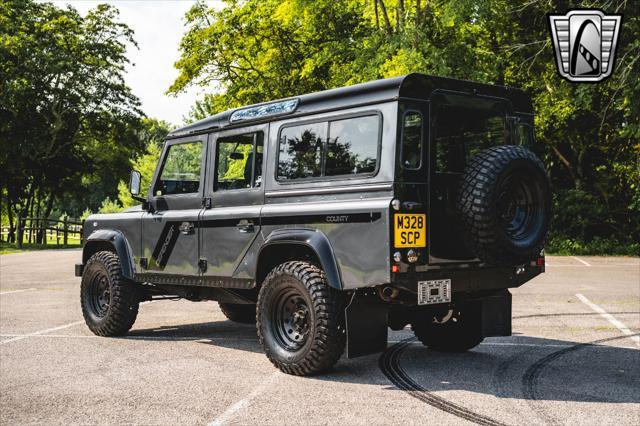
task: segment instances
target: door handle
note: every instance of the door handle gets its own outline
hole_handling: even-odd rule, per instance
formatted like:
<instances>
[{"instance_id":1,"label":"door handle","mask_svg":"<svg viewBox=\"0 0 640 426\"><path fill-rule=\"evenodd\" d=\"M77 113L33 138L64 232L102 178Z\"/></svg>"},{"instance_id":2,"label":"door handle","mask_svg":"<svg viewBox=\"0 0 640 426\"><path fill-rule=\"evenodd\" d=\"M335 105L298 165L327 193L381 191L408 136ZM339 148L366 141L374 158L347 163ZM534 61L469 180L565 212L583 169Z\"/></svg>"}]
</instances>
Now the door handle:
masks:
<instances>
[{"instance_id":1,"label":"door handle","mask_svg":"<svg viewBox=\"0 0 640 426\"><path fill-rule=\"evenodd\" d=\"M249 233L254 231L254 225L253 221L243 219L236 226L240 233Z\"/></svg>"},{"instance_id":2,"label":"door handle","mask_svg":"<svg viewBox=\"0 0 640 426\"><path fill-rule=\"evenodd\" d=\"M182 234L189 235L194 233L194 226L193 222L182 222L180 226L179 225L179 229Z\"/></svg>"}]
</instances>

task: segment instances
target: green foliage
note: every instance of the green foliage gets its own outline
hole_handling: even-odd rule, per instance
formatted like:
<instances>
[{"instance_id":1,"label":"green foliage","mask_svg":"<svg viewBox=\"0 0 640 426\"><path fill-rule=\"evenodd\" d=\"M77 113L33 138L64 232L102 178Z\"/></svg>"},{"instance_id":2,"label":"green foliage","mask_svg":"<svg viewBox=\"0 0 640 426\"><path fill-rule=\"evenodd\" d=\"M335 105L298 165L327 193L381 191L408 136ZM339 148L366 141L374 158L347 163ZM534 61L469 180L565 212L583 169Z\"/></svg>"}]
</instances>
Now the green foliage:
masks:
<instances>
[{"instance_id":1,"label":"green foliage","mask_svg":"<svg viewBox=\"0 0 640 426\"><path fill-rule=\"evenodd\" d=\"M108 5L99 5L84 17L71 7L59 8L50 3L39 3L29 0L8 0L0 2L0 132L0 163L2 167L0 186L6 193L5 199L11 211L23 217L30 215L50 216L56 209L78 215L88 206L95 209L105 196L114 196L117 182L128 173L128 160L144 147L139 134L141 114L138 100L124 83L127 45L135 45L132 31L118 20L118 10Z\"/></svg>"},{"instance_id":2,"label":"green foliage","mask_svg":"<svg viewBox=\"0 0 640 426\"><path fill-rule=\"evenodd\" d=\"M631 256L640 256L640 242L622 242L612 239L597 237L588 242L566 238L554 237L546 245L545 250L547 254L556 255L608 255Z\"/></svg>"},{"instance_id":3,"label":"green foliage","mask_svg":"<svg viewBox=\"0 0 640 426\"><path fill-rule=\"evenodd\" d=\"M229 0L223 8L209 8L198 2L186 16L188 31L181 41L181 59L175 64L181 73L169 90L177 93L192 85L203 86L214 92L196 103L191 116L195 120L232 107L414 72L418 72L522 87L532 96L536 113L536 138L541 146L555 193L554 235L590 244L605 238L623 245L640 239L640 9L638 2L570 2L561 6L553 2L492 0L332 0ZM624 15L618 46L616 68L611 78L598 84L578 84L567 82L558 75L546 15L581 6L599 8Z\"/></svg>"},{"instance_id":4,"label":"green foliage","mask_svg":"<svg viewBox=\"0 0 640 426\"><path fill-rule=\"evenodd\" d=\"M162 151L159 140L148 144L145 154L141 155L131 162L131 168L140 172L142 177L141 186L141 196L145 196L148 192L154 172ZM134 200L130 195L128 181L121 180L118 185L118 199L124 208L132 207L139 204L139 201Z\"/></svg>"},{"instance_id":5,"label":"green foliage","mask_svg":"<svg viewBox=\"0 0 640 426\"><path fill-rule=\"evenodd\" d=\"M122 208L118 202L109 198L106 198L102 203L99 210L98 209L98 213L115 213L119 212L123 209Z\"/></svg>"}]
</instances>

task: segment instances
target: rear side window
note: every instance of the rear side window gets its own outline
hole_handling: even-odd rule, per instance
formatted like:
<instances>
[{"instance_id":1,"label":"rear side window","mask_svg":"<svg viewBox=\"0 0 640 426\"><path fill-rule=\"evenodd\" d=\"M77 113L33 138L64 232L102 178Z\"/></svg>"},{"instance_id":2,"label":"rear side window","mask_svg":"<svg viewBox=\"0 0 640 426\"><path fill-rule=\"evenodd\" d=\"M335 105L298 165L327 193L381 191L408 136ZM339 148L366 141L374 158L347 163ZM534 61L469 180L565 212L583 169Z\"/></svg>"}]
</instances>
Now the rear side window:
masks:
<instances>
[{"instance_id":1,"label":"rear side window","mask_svg":"<svg viewBox=\"0 0 640 426\"><path fill-rule=\"evenodd\" d=\"M380 119L378 115L361 116L287 127L281 130L279 142L278 180L290 180L308 178L345 176L375 173L377 167L380 135Z\"/></svg>"},{"instance_id":2,"label":"rear side window","mask_svg":"<svg viewBox=\"0 0 640 426\"><path fill-rule=\"evenodd\" d=\"M278 168L278 178L286 180L316 177L321 176L323 147L326 140L328 126L326 122L322 123L314 123L284 128L280 134Z\"/></svg>"},{"instance_id":3,"label":"rear side window","mask_svg":"<svg viewBox=\"0 0 640 426\"><path fill-rule=\"evenodd\" d=\"M327 145L326 164L326 176L334 176L365 173L372 173L376 170L379 127L379 116L366 116L330 122L329 136Z\"/></svg>"},{"instance_id":4,"label":"rear side window","mask_svg":"<svg viewBox=\"0 0 640 426\"><path fill-rule=\"evenodd\" d=\"M417 169L421 168L423 143L422 139L423 131L423 117L421 113L416 111L407 111L404 116L402 126L402 166L406 169Z\"/></svg>"},{"instance_id":5,"label":"rear side window","mask_svg":"<svg viewBox=\"0 0 640 426\"><path fill-rule=\"evenodd\" d=\"M200 176L202 153L202 141L177 144L169 146L163 162L161 174L154 190L155 195L165 195L195 193L199 192L200 182Z\"/></svg>"}]
</instances>

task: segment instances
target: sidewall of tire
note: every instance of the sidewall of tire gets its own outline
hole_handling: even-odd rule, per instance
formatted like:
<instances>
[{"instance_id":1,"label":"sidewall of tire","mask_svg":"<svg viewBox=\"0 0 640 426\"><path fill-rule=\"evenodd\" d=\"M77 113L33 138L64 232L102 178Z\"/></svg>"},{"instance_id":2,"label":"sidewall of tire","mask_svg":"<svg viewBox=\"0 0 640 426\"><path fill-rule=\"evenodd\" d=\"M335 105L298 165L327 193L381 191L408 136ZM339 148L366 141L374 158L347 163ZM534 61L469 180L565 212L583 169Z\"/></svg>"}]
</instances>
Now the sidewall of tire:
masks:
<instances>
[{"instance_id":1,"label":"sidewall of tire","mask_svg":"<svg viewBox=\"0 0 640 426\"><path fill-rule=\"evenodd\" d=\"M85 319L91 329L92 327L99 329L104 326L109 314L102 317L96 315L91 305L91 284L90 282L93 276L97 274L104 274L107 278L110 288L111 286L111 279L108 271L103 263L94 261L88 263L85 269L82 277L81 292L81 296L83 312L85 315Z\"/></svg>"},{"instance_id":2,"label":"sidewall of tire","mask_svg":"<svg viewBox=\"0 0 640 426\"><path fill-rule=\"evenodd\" d=\"M541 224L537 233L537 238L522 241L512 240L502 229L501 232L496 232L496 238L498 238L501 247L515 246L519 250L523 250L530 254L537 254L544 243L546 231L549 227L551 212L551 202L549 182L543 170L538 167L528 160L520 159L511 162L498 177L494 189L492 196L492 209L494 216L493 220L495 229L499 229L497 213L498 209L497 200L498 195L496 190L500 188L503 180L515 171L528 173L542 187L540 196L541 200L544 204L541 220Z\"/></svg>"},{"instance_id":3,"label":"sidewall of tire","mask_svg":"<svg viewBox=\"0 0 640 426\"><path fill-rule=\"evenodd\" d=\"M313 264L303 261L289 261L278 266L271 271L263 283L258 297L257 314L257 329L260 342L268 358L274 365L285 373L302 376L316 374L327 370L333 366L341 356L345 347L344 318L344 303L343 296L339 291L328 286L324 272ZM290 350L281 344L274 329L275 305L279 292L286 288L294 289L304 299L309 312L308 325L309 329L304 344L296 350Z\"/></svg>"},{"instance_id":4,"label":"sidewall of tire","mask_svg":"<svg viewBox=\"0 0 640 426\"><path fill-rule=\"evenodd\" d=\"M529 150L521 146L505 145L487 149L472 159L464 173L458 192L457 209L465 232L468 248L479 258L485 262L495 265L504 265L528 261L537 256L544 245L551 219L551 194L549 181L543 163ZM500 189L503 181L514 173L518 173L530 178L540 189L540 193L536 196L542 207L540 226L530 231L530 237L519 240L512 238L500 223L498 200Z\"/></svg>"},{"instance_id":5,"label":"sidewall of tire","mask_svg":"<svg viewBox=\"0 0 640 426\"><path fill-rule=\"evenodd\" d=\"M313 337L316 332L316 314L313 302L305 286L299 281L287 275L279 275L265 289L262 306L263 308L258 310L258 315L260 316L261 332L272 356L276 357L281 362L289 364L294 364L304 359L308 352L313 342ZM282 347L275 333L274 327L275 315L273 304L279 291L287 287L293 287L304 299L309 309L309 336L303 346L295 352Z\"/></svg>"},{"instance_id":6,"label":"sidewall of tire","mask_svg":"<svg viewBox=\"0 0 640 426\"><path fill-rule=\"evenodd\" d=\"M81 307L86 324L93 333L100 336L118 336L126 334L136 321L139 305L139 299L134 283L127 280L122 276L120 263L116 254L108 251L102 251L94 254L86 264L81 283ZM110 298L109 309L104 317L97 316L91 306L91 280L97 273L106 276L110 291Z\"/></svg>"}]
</instances>

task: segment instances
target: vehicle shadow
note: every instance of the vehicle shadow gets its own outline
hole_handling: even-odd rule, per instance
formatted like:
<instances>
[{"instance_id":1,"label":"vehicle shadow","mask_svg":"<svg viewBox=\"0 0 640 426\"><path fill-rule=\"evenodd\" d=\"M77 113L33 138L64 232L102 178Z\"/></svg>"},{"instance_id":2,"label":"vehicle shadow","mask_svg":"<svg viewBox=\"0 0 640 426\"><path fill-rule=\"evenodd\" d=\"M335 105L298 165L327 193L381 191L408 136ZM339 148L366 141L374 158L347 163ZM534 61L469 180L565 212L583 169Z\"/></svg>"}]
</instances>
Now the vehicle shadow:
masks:
<instances>
[{"instance_id":1,"label":"vehicle shadow","mask_svg":"<svg viewBox=\"0 0 640 426\"><path fill-rule=\"evenodd\" d=\"M255 325L247 324L241 324L227 320L202 323L177 325L175 326L164 326L145 329L139 329L131 330L123 339L171 341L196 341L200 343L212 345L226 348L258 353L263 352L258 341Z\"/></svg>"},{"instance_id":2,"label":"vehicle shadow","mask_svg":"<svg viewBox=\"0 0 640 426\"><path fill-rule=\"evenodd\" d=\"M640 377L640 350L632 348L627 336L615 336L586 343L521 335L487 339L479 346L465 353L444 353L433 351L416 341L408 331L390 332L388 348L384 353L349 359L344 356L330 372L299 379L378 385L398 392L393 380L393 375L403 375L413 387L413 391L428 392L460 390L491 395L501 398L560 401L620 403L640 403L640 388L637 384ZM239 324L229 321L212 322L132 330L124 339L176 341L191 341L214 346L262 354L254 325Z\"/></svg>"}]
</instances>

